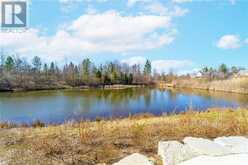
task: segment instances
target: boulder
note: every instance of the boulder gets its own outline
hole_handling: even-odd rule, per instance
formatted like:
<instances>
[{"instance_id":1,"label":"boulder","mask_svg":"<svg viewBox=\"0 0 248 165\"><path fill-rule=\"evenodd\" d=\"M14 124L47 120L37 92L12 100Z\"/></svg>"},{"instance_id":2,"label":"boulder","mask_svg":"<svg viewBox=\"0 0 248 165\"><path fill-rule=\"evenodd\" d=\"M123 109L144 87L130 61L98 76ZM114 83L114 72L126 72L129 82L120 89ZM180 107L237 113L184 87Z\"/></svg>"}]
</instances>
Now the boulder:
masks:
<instances>
[{"instance_id":1,"label":"boulder","mask_svg":"<svg viewBox=\"0 0 248 165\"><path fill-rule=\"evenodd\" d=\"M240 153L247 153L248 155L248 139L244 137L236 136L238 137L231 136L233 137L221 137L214 139L214 142L222 146L229 148L232 152L233 153L239 154Z\"/></svg>"},{"instance_id":2,"label":"boulder","mask_svg":"<svg viewBox=\"0 0 248 165\"><path fill-rule=\"evenodd\" d=\"M176 141L170 141L166 142L160 141L158 147L158 154L162 159L164 165L173 165L177 164L186 160L188 160L197 156L198 156L198 153L195 152L190 148L186 145L183 145L183 144Z\"/></svg>"},{"instance_id":3,"label":"boulder","mask_svg":"<svg viewBox=\"0 0 248 165\"><path fill-rule=\"evenodd\" d=\"M217 157L205 156L200 156L184 162L179 164L180 165L247 165L248 159L248 154L235 154L233 155L221 156Z\"/></svg>"},{"instance_id":4,"label":"boulder","mask_svg":"<svg viewBox=\"0 0 248 165\"><path fill-rule=\"evenodd\" d=\"M222 145L216 143L212 141L207 139L197 138L190 137L186 137L183 141L185 144L189 146L189 147L200 155L217 156L222 156L227 155L232 153L231 149Z\"/></svg>"},{"instance_id":5,"label":"boulder","mask_svg":"<svg viewBox=\"0 0 248 165\"><path fill-rule=\"evenodd\" d=\"M149 160L147 157L138 153L134 153L136 154L133 154L129 156L126 157L118 162L112 165L154 165L154 163L150 161Z\"/></svg>"}]
</instances>

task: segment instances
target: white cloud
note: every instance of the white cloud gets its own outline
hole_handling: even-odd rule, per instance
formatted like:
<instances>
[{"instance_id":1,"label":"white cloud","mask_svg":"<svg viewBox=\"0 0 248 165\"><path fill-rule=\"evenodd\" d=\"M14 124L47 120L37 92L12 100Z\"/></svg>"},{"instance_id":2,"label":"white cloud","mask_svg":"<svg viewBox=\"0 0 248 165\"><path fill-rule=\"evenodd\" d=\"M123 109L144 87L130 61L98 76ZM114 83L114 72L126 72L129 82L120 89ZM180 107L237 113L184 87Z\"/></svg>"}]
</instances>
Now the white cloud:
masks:
<instances>
[{"instance_id":1,"label":"white cloud","mask_svg":"<svg viewBox=\"0 0 248 165\"><path fill-rule=\"evenodd\" d=\"M183 3L192 2L192 0L172 0L172 2L177 3Z\"/></svg>"},{"instance_id":2,"label":"white cloud","mask_svg":"<svg viewBox=\"0 0 248 165\"><path fill-rule=\"evenodd\" d=\"M217 43L217 47L223 49L235 49L241 47L241 43L240 38L236 35L225 35L221 37Z\"/></svg>"},{"instance_id":3,"label":"white cloud","mask_svg":"<svg viewBox=\"0 0 248 165\"><path fill-rule=\"evenodd\" d=\"M184 16L188 11L188 9L184 9L178 6L174 5L172 7L168 7L164 4L158 1L155 1L148 3L145 5L144 6L144 11L154 14L160 15L164 15L172 17L177 17Z\"/></svg>"},{"instance_id":4,"label":"white cloud","mask_svg":"<svg viewBox=\"0 0 248 165\"><path fill-rule=\"evenodd\" d=\"M128 66L132 66L136 64L139 65L144 65L146 61L146 59L144 57L140 56L136 56L126 59L121 60L121 63L124 63L130 65Z\"/></svg>"},{"instance_id":5,"label":"white cloud","mask_svg":"<svg viewBox=\"0 0 248 165\"><path fill-rule=\"evenodd\" d=\"M158 2L154 2L150 4L145 7L146 9L147 10L151 12L152 13L163 15L167 14L169 11L168 12L168 8L165 7L162 3Z\"/></svg>"},{"instance_id":6,"label":"white cloud","mask_svg":"<svg viewBox=\"0 0 248 165\"><path fill-rule=\"evenodd\" d=\"M50 60L54 60L58 61L63 60L67 57L78 56L88 53L97 53L101 52L120 53L152 49L170 44L175 38L176 33L174 29L171 28L171 17L167 16L142 15L136 16L123 16L114 11L95 14L87 14L83 15L68 25L68 28L57 31L55 35L51 36L42 36L37 29L32 29L27 32L18 34L8 33L0 33L0 40L1 46L6 50L12 50L21 55L25 55L26 57L30 57L37 55Z\"/></svg>"},{"instance_id":7,"label":"white cloud","mask_svg":"<svg viewBox=\"0 0 248 165\"><path fill-rule=\"evenodd\" d=\"M132 16L121 16L118 12L110 11L100 14L84 15L79 18L73 22L71 26L68 28L72 35L73 36L78 37L82 40L85 40L91 44L95 45L97 49L92 51L101 51L120 52L124 52L132 50L149 49L159 47L163 45L170 44L174 38L174 34L166 32L169 28L171 23L171 18L166 16L154 16L150 15ZM156 30L161 30L165 32L160 33Z\"/></svg>"},{"instance_id":8,"label":"white cloud","mask_svg":"<svg viewBox=\"0 0 248 165\"><path fill-rule=\"evenodd\" d=\"M180 74L183 73L187 73L190 71L192 71L192 62L187 60L154 60L152 61L151 61L153 72L154 70L158 73L168 73L172 71L174 73ZM130 58L126 59L125 59L120 62L125 63L131 66L135 64L138 64L144 66L145 62L146 62L146 58L145 58L141 56L137 56L133 57Z\"/></svg>"},{"instance_id":9,"label":"white cloud","mask_svg":"<svg viewBox=\"0 0 248 165\"><path fill-rule=\"evenodd\" d=\"M156 70L156 72L161 73L169 73L171 71L174 73L180 73L184 71L190 69L188 68L192 67L192 62L185 60L154 60L156 61L152 61L152 68Z\"/></svg>"},{"instance_id":10,"label":"white cloud","mask_svg":"<svg viewBox=\"0 0 248 165\"><path fill-rule=\"evenodd\" d=\"M178 17L183 16L189 12L189 10L188 9L184 9L180 7L176 6L175 5L174 9L170 14L171 16Z\"/></svg>"}]
</instances>

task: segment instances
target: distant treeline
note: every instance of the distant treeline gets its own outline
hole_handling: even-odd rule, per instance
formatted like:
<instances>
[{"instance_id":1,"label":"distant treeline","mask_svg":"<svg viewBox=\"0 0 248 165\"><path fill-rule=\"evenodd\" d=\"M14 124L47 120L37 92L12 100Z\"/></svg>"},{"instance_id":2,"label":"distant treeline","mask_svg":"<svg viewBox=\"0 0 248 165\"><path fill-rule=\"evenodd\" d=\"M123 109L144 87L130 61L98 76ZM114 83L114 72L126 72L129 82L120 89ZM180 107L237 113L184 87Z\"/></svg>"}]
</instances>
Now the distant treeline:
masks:
<instances>
[{"instance_id":1,"label":"distant treeline","mask_svg":"<svg viewBox=\"0 0 248 165\"><path fill-rule=\"evenodd\" d=\"M32 59L32 62L27 62L27 61L17 57L7 56L1 56L0 62L0 90L23 89L42 89L59 88L65 86L70 86L74 87L87 85L88 86L94 86L118 84L146 84L151 83L151 63L148 59L144 67L137 65L129 66L129 65L117 62L107 62L104 64L99 65L95 65L90 59L83 59L80 64L75 64L71 62L59 68L55 62L47 63L43 63L40 57L36 56Z\"/></svg>"},{"instance_id":2,"label":"distant treeline","mask_svg":"<svg viewBox=\"0 0 248 165\"><path fill-rule=\"evenodd\" d=\"M241 73L239 72L246 69L242 67L231 66L233 67L229 68L226 64L221 64L218 68L208 67L203 67L200 71L202 77L207 78L211 80L218 79L226 79L238 74L239 73Z\"/></svg>"},{"instance_id":3,"label":"distant treeline","mask_svg":"<svg viewBox=\"0 0 248 165\"><path fill-rule=\"evenodd\" d=\"M31 62L25 60L18 57L0 55L0 91L6 90L23 89L25 90L46 89L87 86L98 87L117 84L128 85L138 85L151 84L157 81L162 81L171 82L177 79L188 79L195 75L188 74L179 76L172 73L172 71L167 74L161 73L152 72L151 62L148 59L143 67L137 64L131 66L125 63L113 62L107 62L103 64L97 65L88 58L82 60L79 64L75 64L72 62L59 67L55 62L47 63L42 62L41 58L37 56L34 57ZM201 73L200 77L209 79L207 80L226 79L238 74L242 70L246 68L234 67L228 68L226 64L221 64L217 69L210 67L204 67L197 73Z\"/></svg>"}]
</instances>

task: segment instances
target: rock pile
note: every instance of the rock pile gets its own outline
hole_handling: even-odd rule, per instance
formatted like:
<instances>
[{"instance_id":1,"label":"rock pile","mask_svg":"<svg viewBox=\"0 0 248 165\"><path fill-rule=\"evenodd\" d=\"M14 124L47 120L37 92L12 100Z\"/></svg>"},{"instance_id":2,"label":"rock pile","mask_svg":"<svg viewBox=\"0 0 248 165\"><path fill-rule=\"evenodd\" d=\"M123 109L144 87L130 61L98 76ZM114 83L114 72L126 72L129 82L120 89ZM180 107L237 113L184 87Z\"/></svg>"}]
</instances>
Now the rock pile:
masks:
<instances>
[{"instance_id":1,"label":"rock pile","mask_svg":"<svg viewBox=\"0 0 248 165\"><path fill-rule=\"evenodd\" d=\"M158 154L162 159L163 165L200 165L198 164L205 165L217 165L221 164L230 165L234 164L237 165L246 165L248 161L248 139L244 137L223 137L217 138L213 140L204 139L200 138L186 137L182 143L175 141L163 141L159 142L158 147ZM143 155L137 153L127 157L123 159L119 162L113 165L152 165L155 164L148 159L148 158Z\"/></svg>"},{"instance_id":2,"label":"rock pile","mask_svg":"<svg viewBox=\"0 0 248 165\"><path fill-rule=\"evenodd\" d=\"M114 165L154 165L154 163L149 160L146 156L136 153L134 154L133 154L121 160L117 163L113 164Z\"/></svg>"}]
</instances>

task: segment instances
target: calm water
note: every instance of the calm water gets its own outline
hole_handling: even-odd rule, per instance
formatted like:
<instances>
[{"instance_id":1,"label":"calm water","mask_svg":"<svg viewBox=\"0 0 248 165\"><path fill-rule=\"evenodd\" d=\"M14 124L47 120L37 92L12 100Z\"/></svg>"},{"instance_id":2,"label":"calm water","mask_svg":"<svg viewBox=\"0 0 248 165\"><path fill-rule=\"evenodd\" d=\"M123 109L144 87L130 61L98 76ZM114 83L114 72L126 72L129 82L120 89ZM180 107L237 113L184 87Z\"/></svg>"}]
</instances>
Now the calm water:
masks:
<instances>
[{"instance_id":1,"label":"calm water","mask_svg":"<svg viewBox=\"0 0 248 165\"><path fill-rule=\"evenodd\" d=\"M9 121L17 123L29 123L35 120L40 120L46 123L61 123L70 120L93 119L97 117L124 117L130 114L145 113L151 113L156 115L160 115L164 113L177 112L181 112L186 110L190 106L197 110L203 110L209 107L248 107L248 95L243 95L224 93L214 93L194 91L163 90L143 88L139 88L137 89L113 90L83 90L79 91L73 90L47 91L11 93L0 93L0 121Z\"/></svg>"}]
</instances>

